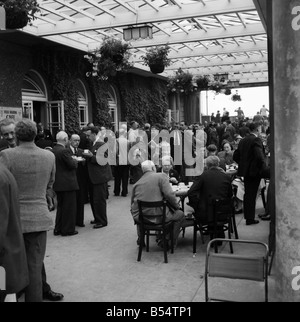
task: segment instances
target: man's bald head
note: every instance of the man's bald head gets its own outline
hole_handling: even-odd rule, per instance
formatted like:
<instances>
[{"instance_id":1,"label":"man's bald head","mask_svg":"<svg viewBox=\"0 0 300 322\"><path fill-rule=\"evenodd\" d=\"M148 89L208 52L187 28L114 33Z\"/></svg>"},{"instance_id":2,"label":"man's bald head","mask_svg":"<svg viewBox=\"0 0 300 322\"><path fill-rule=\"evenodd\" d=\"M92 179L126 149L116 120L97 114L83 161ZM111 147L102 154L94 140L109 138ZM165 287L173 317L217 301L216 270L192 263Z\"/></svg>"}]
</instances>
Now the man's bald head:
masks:
<instances>
[{"instance_id":1,"label":"man's bald head","mask_svg":"<svg viewBox=\"0 0 300 322\"><path fill-rule=\"evenodd\" d=\"M78 148L80 143L80 136L76 134L73 134L70 139L70 145L74 148Z\"/></svg>"}]
</instances>

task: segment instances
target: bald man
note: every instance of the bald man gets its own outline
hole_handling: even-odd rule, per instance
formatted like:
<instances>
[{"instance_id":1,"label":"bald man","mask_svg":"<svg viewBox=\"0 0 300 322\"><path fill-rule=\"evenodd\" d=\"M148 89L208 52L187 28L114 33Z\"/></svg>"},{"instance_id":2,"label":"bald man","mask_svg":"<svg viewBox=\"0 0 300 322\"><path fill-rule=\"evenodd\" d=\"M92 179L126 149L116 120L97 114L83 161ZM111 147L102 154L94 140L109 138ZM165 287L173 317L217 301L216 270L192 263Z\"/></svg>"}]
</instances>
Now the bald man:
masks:
<instances>
[{"instance_id":1,"label":"bald man","mask_svg":"<svg viewBox=\"0 0 300 322\"><path fill-rule=\"evenodd\" d=\"M83 157L83 152L85 151L79 148L80 142L80 136L76 134L73 134L70 139L70 144L69 149L72 155L76 157L78 162L78 167L76 172L78 185L79 185L79 189L76 193L77 197L77 209L76 222L76 226L81 227L85 227L84 222L84 206L86 198L88 191L88 172L86 163Z\"/></svg>"},{"instance_id":2,"label":"bald man","mask_svg":"<svg viewBox=\"0 0 300 322\"><path fill-rule=\"evenodd\" d=\"M55 183L53 188L57 195L58 206L57 207L56 222L54 235L71 236L77 235L79 233L75 230L76 222L77 207L76 198L76 191L79 190L76 173L78 166L78 162L69 149L66 148L69 140L66 132L61 131L56 135L57 144L54 146L52 151L56 158L56 172Z\"/></svg>"}]
</instances>

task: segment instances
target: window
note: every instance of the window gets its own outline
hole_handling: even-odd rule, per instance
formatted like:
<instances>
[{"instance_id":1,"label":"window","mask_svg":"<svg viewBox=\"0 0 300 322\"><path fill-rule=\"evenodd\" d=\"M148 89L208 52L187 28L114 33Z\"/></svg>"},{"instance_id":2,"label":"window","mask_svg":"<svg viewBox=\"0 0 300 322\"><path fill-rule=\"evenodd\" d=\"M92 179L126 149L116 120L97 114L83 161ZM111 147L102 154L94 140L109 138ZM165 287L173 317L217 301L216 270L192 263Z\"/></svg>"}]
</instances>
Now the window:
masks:
<instances>
[{"instance_id":1,"label":"window","mask_svg":"<svg viewBox=\"0 0 300 322\"><path fill-rule=\"evenodd\" d=\"M87 92L85 86L82 82L81 80L77 80L76 86L77 88L78 94L79 114L79 123L81 128L87 125L89 121L88 114L88 99Z\"/></svg>"}]
</instances>

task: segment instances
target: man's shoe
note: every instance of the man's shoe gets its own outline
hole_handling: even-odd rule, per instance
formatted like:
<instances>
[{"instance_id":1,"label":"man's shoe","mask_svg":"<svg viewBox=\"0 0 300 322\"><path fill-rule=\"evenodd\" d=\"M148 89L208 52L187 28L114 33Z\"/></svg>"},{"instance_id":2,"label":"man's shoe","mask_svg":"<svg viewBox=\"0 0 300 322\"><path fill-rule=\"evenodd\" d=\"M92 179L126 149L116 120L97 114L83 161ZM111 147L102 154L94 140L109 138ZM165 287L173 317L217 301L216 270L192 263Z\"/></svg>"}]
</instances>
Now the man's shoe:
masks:
<instances>
[{"instance_id":1,"label":"man's shoe","mask_svg":"<svg viewBox=\"0 0 300 322\"><path fill-rule=\"evenodd\" d=\"M96 223L95 219L94 221L93 219L90 223L91 225L95 225Z\"/></svg>"},{"instance_id":2,"label":"man's shoe","mask_svg":"<svg viewBox=\"0 0 300 322\"><path fill-rule=\"evenodd\" d=\"M56 230L55 229L53 233L55 237L56 236L60 236L61 234L61 232Z\"/></svg>"},{"instance_id":3,"label":"man's shoe","mask_svg":"<svg viewBox=\"0 0 300 322\"><path fill-rule=\"evenodd\" d=\"M242 214L243 213L243 209L239 209L241 210L235 210L235 214Z\"/></svg>"},{"instance_id":4,"label":"man's shoe","mask_svg":"<svg viewBox=\"0 0 300 322\"><path fill-rule=\"evenodd\" d=\"M261 218L268 216L268 214L264 213L260 214L259 213L258 217Z\"/></svg>"},{"instance_id":5,"label":"man's shoe","mask_svg":"<svg viewBox=\"0 0 300 322\"><path fill-rule=\"evenodd\" d=\"M99 229L107 226L108 225L96 224L95 224L93 228L94 229Z\"/></svg>"},{"instance_id":6,"label":"man's shoe","mask_svg":"<svg viewBox=\"0 0 300 322\"><path fill-rule=\"evenodd\" d=\"M251 225L255 225L261 223L257 220L246 220L246 224L247 226Z\"/></svg>"},{"instance_id":7,"label":"man's shoe","mask_svg":"<svg viewBox=\"0 0 300 322\"><path fill-rule=\"evenodd\" d=\"M78 235L78 231L74 231L74 232L63 234L61 235L64 237L66 237Z\"/></svg>"},{"instance_id":8,"label":"man's shoe","mask_svg":"<svg viewBox=\"0 0 300 322\"><path fill-rule=\"evenodd\" d=\"M263 221L270 221L271 220L271 216L269 215L265 215L267 216L261 217L262 222Z\"/></svg>"},{"instance_id":9,"label":"man's shoe","mask_svg":"<svg viewBox=\"0 0 300 322\"><path fill-rule=\"evenodd\" d=\"M43 299L46 300L54 302L62 301L64 297L62 294L53 292L51 289L49 292L43 294Z\"/></svg>"},{"instance_id":10,"label":"man's shoe","mask_svg":"<svg viewBox=\"0 0 300 322\"><path fill-rule=\"evenodd\" d=\"M84 224L78 224L75 226L82 228L86 227L85 226Z\"/></svg>"}]
</instances>

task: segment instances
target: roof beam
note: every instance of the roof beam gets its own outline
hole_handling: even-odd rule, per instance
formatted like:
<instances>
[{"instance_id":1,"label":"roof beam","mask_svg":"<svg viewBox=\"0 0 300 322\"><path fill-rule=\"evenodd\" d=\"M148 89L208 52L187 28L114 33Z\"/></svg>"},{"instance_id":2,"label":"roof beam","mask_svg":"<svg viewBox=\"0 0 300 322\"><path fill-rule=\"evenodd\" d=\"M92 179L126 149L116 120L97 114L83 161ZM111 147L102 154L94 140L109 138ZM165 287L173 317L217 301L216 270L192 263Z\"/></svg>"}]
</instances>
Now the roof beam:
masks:
<instances>
[{"instance_id":1,"label":"roof beam","mask_svg":"<svg viewBox=\"0 0 300 322\"><path fill-rule=\"evenodd\" d=\"M96 1L92 0L85 0L85 2L86 2L104 12L105 12L110 15L114 17L116 17L116 14L110 10L106 8L100 4L99 5Z\"/></svg>"},{"instance_id":2,"label":"roof beam","mask_svg":"<svg viewBox=\"0 0 300 322\"><path fill-rule=\"evenodd\" d=\"M187 34L179 32L177 33L173 33L171 37L163 35L158 36L153 39L149 40L141 40L137 42L132 42L132 47L144 47L159 46L167 44L165 43L174 44L186 43L191 42L206 41L218 39L232 38L246 36L256 35L261 34L265 34L264 27L260 24L254 24L248 25L246 29L242 25L236 26L227 27L227 31L221 28L212 29L206 32L203 30L191 31Z\"/></svg>"},{"instance_id":3,"label":"roof beam","mask_svg":"<svg viewBox=\"0 0 300 322\"><path fill-rule=\"evenodd\" d=\"M223 0L208 2L205 6L201 3L183 4L181 8L174 6L168 6L161 8L158 13L153 9L136 10L126 4L124 1L116 0L120 5L128 7L129 12L116 14L116 17L106 16L96 17L95 21L92 21L88 18L77 19L76 24L66 21L59 22L56 27L46 26L42 25L38 26L37 35L42 36L47 36L66 33L69 33L99 29L104 29L110 26L110 28L123 27L135 23L143 24L182 19L188 19L205 16L256 10L252 0L231 0L230 2L227 0ZM59 10L55 10L46 5L42 5L43 9L51 12L60 16L62 15ZM136 16L138 16L138 21L136 22ZM72 22L74 19L69 17ZM66 20L68 16L64 15ZM31 28L27 26L28 30Z\"/></svg>"},{"instance_id":4,"label":"roof beam","mask_svg":"<svg viewBox=\"0 0 300 322\"><path fill-rule=\"evenodd\" d=\"M176 63L167 68L169 70L177 70L180 68L184 69L193 68L209 67L209 66L213 67L214 66L235 65L244 64L255 63L266 62L268 61L268 57L263 57L259 56L257 57L253 57L249 58L247 57L233 58L229 58L221 59L219 58L213 59L208 62L201 62L203 63L198 62L197 64L191 63Z\"/></svg>"},{"instance_id":5,"label":"roof beam","mask_svg":"<svg viewBox=\"0 0 300 322\"><path fill-rule=\"evenodd\" d=\"M97 19L96 18L94 15L90 14L66 1L62 0L54 0L58 3L59 3L64 6L76 12L93 20Z\"/></svg>"},{"instance_id":6,"label":"roof beam","mask_svg":"<svg viewBox=\"0 0 300 322\"><path fill-rule=\"evenodd\" d=\"M268 70L268 64L266 62L260 63L256 65L252 63L252 64L239 65L233 66L228 65L224 66L201 67L187 69L194 74L200 74L204 75L222 73L226 73L230 74L239 73L243 71L246 72L256 71L257 72L267 72ZM169 74L174 74L174 70L168 70L167 68L166 73Z\"/></svg>"}]
</instances>

